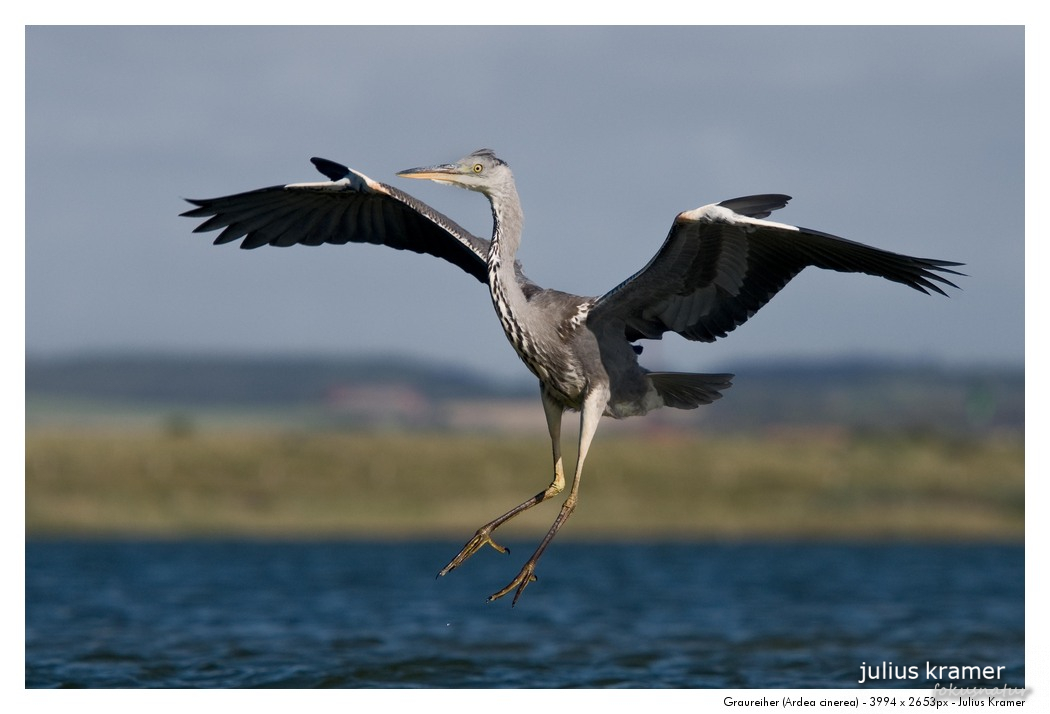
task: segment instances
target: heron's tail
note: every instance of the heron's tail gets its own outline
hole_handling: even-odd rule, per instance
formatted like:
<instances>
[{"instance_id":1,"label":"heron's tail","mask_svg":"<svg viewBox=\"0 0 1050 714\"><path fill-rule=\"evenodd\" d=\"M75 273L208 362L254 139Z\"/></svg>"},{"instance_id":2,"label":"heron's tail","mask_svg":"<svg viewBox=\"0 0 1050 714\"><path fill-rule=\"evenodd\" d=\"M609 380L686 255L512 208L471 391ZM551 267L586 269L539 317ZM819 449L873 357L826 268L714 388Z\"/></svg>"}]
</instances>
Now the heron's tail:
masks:
<instances>
[{"instance_id":1,"label":"heron's tail","mask_svg":"<svg viewBox=\"0 0 1050 714\"><path fill-rule=\"evenodd\" d=\"M682 409L694 409L701 405L708 404L722 396L721 392L731 386L732 374L707 374L660 372L649 372L648 377L667 407Z\"/></svg>"}]
</instances>

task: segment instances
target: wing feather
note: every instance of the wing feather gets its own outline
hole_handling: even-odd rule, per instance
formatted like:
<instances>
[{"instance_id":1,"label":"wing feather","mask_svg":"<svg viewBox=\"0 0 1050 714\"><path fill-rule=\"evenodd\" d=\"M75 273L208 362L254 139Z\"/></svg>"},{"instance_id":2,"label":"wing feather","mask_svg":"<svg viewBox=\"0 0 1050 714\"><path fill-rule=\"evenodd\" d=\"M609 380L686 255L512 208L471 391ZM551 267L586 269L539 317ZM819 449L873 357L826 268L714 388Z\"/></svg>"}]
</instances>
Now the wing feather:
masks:
<instances>
[{"instance_id":1,"label":"wing feather","mask_svg":"<svg viewBox=\"0 0 1050 714\"><path fill-rule=\"evenodd\" d=\"M589 319L622 321L626 338L632 341L642 338L657 339L670 330L690 339L710 342L725 336L752 316L804 268L811 266L837 271L865 273L907 285L924 293L946 294L941 286L957 287L941 273L961 275L949 267L960 263L912 257L886 251L813 230L762 220L771 211L784 206L790 198L776 193L735 199L679 214L658 254L639 272L600 298L590 312Z\"/></svg>"},{"instance_id":2,"label":"wing feather","mask_svg":"<svg viewBox=\"0 0 1050 714\"><path fill-rule=\"evenodd\" d=\"M241 240L240 248L250 249L268 245L285 247L298 244L315 246L323 244L368 243L433 255L453 263L482 282L487 282L486 261L490 242L474 235L428 205L393 187L375 181L336 162L314 158L313 163L330 181L275 186L218 198L189 200L195 207L180 215L206 219L193 232L221 231L214 242L220 244Z\"/></svg>"}]
</instances>

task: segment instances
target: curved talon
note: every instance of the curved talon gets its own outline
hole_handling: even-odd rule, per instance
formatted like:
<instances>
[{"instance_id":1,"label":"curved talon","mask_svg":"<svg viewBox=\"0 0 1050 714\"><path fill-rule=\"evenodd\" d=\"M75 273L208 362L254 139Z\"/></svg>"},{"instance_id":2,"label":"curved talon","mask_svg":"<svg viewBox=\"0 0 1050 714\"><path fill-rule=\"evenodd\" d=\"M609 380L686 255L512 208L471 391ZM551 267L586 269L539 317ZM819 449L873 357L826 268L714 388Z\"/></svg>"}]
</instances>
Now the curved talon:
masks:
<instances>
[{"instance_id":1,"label":"curved talon","mask_svg":"<svg viewBox=\"0 0 1050 714\"><path fill-rule=\"evenodd\" d=\"M501 553L509 553L509 549L498 544L491 539L491 531L487 531L484 529L478 531L475 535L452 560L445 568L440 571L437 577L443 576L460 565L479 550L484 545L489 545Z\"/></svg>"},{"instance_id":2,"label":"curved talon","mask_svg":"<svg viewBox=\"0 0 1050 714\"><path fill-rule=\"evenodd\" d=\"M516 577L504 588L488 598L488 602L492 602L506 595L512 590L516 588L516 592L512 601L512 607L516 604L527 585L539 578L534 574L535 566L535 561L528 561Z\"/></svg>"}]
</instances>

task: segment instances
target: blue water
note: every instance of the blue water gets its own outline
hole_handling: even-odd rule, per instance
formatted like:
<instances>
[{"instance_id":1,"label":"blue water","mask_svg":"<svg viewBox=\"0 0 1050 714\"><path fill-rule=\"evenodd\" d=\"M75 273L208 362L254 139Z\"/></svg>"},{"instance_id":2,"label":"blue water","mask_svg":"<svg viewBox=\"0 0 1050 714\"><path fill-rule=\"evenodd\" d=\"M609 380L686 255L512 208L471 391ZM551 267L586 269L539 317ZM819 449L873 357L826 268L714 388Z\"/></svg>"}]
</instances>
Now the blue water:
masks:
<instances>
[{"instance_id":1,"label":"blue water","mask_svg":"<svg viewBox=\"0 0 1050 714\"><path fill-rule=\"evenodd\" d=\"M124 542L30 541L26 544L26 687L600 687L857 688L861 664L916 665L920 678L876 684L931 689L924 664L1005 666L1003 678L984 686L1024 685L1024 552L1021 546L742 544L594 544L555 542L539 565L538 577L513 609L508 598L487 604L486 597L512 579L534 544L517 544L510 556L487 549L444 579L434 577L462 543L272 542L249 541Z\"/></svg>"}]
</instances>

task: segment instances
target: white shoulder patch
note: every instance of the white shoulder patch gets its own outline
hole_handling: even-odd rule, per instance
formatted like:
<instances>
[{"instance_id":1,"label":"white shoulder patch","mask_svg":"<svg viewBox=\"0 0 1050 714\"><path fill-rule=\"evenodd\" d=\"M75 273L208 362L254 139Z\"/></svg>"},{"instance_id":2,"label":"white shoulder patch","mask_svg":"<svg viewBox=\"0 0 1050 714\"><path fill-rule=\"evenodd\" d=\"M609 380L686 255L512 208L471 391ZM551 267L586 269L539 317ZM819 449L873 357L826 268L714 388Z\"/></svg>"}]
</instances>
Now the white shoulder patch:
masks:
<instances>
[{"instance_id":1,"label":"white shoulder patch","mask_svg":"<svg viewBox=\"0 0 1050 714\"><path fill-rule=\"evenodd\" d=\"M715 204L709 204L695 209L678 214L676 220L680 222L688 222L725 223L729 224L746 225L776 228L784 230L799 231L798 227L788 224L753 218L739 214L725 207Z\"/></svg>"},{"instance_id":2,"label":"white shoulder patch","mask_svg":"<svg viewBox=\"0 0 1050 714\"><path fill-rule=\"evenodd\" d=\"M336 181L308 182L294 183L285 185L285 189L302 190L329 191L365 191L386 193L382 184L373 180L361 173L350 169L348 175Z\"/></svg>"},{"instance_id":3,"label":"white shoulder patch","mask_svg":"<svg viewBox=\"0 0 1050 714\"><path fill-rule=\"evenodd\" d=\"M578 328L586 323L589 313L595 302L592 299L579 304L577 308L577 312L570 321L573 328Z\"/></svg>"},{"instance_id":4,"label":"white shoulder patch","mask_svg":"<svg viewBox=\"0 0 1050 714\"><path fill-rule=\"evenodd\" d=\"M296 190L300 189L305 190L317 190L321 191L330 190L334 191L343 190L349 186L350 182L348 178L344 178L337 181L304 182L288 184L283 188Z\"/></svg>"}]
</instances>

